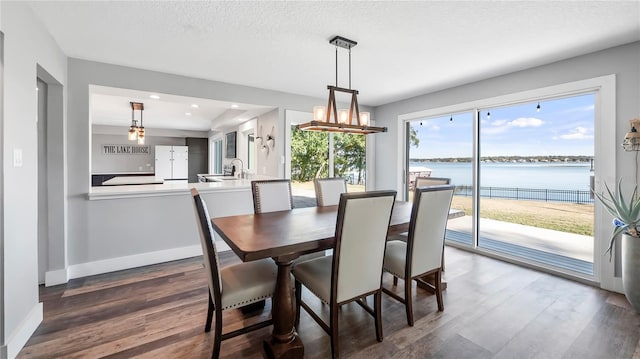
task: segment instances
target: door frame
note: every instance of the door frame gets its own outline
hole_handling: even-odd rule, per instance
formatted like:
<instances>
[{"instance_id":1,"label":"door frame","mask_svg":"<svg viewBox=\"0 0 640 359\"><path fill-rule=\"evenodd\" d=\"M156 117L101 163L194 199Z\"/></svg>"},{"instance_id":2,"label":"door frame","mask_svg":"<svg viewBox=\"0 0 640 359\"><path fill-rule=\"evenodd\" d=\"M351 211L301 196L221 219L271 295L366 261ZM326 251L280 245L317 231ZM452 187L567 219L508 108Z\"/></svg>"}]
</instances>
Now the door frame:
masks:
<instances>
[{"instance_id":1,"label":"door frame","mask_svg":"<svg viewBox=\"0 0 640 359\"><path fill-rule=\"evenodd\" d=\"M472 112L482 108L496 107L548 97L558 97L590 92L595 93L594 130L595 134L594 149L594 157L599 166L594 174L596 190L600 192L604 189L604 183L615 183L615 168L616 148L615 125L605 119L616 119L616 77L614 74L540 88L494 97L398 115L398 143L403 146L397 153L398 192L404 197L404 182L402 177L406 176L406 164L408 160L406 151L407 141L405 130L408 121L420 118L446 116L452 113ZM620 277L616 275L616 263L620 260L609 261L602 255L608 246L610 235L611 218L600 203L596 201L594 205L594 277L576 277L575 273L556 268L536 264L535 267L545 271L597 284L604 289L622 292L622 282ZM475 252L486 254L486 251L476 248L467 248ZM474 157L477 158L477 150L478 144L474 142ZM474 141L477 141L477 133L474 133ZM473 234L477 238L477 232L474 228ZM473 127L477 128L477 119ZM474 167L474 179L477 171ZM518 262L527 265L531 263Z\"/></svg>"}]
</instances>

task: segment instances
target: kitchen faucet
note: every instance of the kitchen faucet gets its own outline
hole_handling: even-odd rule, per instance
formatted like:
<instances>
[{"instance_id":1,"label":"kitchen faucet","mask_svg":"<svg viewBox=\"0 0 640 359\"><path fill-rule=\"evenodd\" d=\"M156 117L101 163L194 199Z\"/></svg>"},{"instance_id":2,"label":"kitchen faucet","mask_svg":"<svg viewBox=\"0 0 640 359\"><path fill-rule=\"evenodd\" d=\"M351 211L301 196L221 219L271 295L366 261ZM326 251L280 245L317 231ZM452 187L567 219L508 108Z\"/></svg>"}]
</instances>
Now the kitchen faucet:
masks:
<instances>
[{"instance_id":1,"label":"kitchen faucet","mask_svg":"<svg viewBox=\"0 0 640 359\"><path fill-rule=\"evenodd\" d=\"M240 161L241 167L239 174L239 178L242 179L243 179L245 175L244 170L244 165L242 160L238 158L233 158L230 163L233 165L234 162L236 161Z\"/></svg>"}]
</instances>

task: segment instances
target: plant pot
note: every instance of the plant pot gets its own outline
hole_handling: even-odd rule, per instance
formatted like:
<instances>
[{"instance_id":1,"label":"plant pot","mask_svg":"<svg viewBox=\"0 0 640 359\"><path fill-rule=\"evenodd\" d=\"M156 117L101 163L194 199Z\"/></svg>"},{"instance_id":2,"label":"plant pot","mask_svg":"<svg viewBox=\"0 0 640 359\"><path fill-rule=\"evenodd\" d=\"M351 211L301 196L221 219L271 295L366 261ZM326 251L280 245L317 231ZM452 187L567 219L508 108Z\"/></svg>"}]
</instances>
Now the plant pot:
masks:
<instances>
[{"instance_id":1,"label":"plant pot","mask_svg":"<svg viewBox=\"0 0 640 359\"><path fill-rule=\"evenodd\" d=\"M622 276L624 292L626 297L636 312L640 312L640 239L623 233L621 240L622 267Z\"/></svg>"}]
</instances>

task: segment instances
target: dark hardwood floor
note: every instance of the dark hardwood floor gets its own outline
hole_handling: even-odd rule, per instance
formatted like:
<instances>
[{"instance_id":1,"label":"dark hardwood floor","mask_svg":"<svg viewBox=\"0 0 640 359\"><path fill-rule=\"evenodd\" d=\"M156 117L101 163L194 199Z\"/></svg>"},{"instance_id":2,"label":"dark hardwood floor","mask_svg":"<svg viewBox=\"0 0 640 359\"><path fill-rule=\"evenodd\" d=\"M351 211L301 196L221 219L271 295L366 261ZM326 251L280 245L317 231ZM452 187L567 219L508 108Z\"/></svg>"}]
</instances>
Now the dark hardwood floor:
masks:
<instances>
[{"instance_id":1,"label":"dark hardwood floor","mask_svg":"<svg viewBox=\"0 0 640 359\"><path fill-rule=\"evenodd\" d=\"M449 283L444 295L445 311L438 313L435 297L422 290L414 290L415 327L407 327L403 305L383 295L383 320L384 342L376 342L373 319L356 304L345 305L341 311L340 330L341 355L346 358L615 358L640 358L640 316L633 311L623 296L463 251L447 247L445 280ZM210 358L212 345L212 333L203 333L207 304L206 278L200 257L74 280L65 285L40 289L44 310L44 320L17 358L129 358ZM222 342L222 358L262 358L262 339L268 336L271 328L261 330ZM303 310L299 334L305 344L305 358L330 358L329 338ZM270 305L269 300L263 312L245 317L237 309L224 313L225 331L269 315ZM328 316L328 309L305 291L310 302L317 303L315 309ZM230 251L220 255L224 264L239 261ZM384 276L385 286L391 287L392 277Z\"/></svg>"}]
</instances>

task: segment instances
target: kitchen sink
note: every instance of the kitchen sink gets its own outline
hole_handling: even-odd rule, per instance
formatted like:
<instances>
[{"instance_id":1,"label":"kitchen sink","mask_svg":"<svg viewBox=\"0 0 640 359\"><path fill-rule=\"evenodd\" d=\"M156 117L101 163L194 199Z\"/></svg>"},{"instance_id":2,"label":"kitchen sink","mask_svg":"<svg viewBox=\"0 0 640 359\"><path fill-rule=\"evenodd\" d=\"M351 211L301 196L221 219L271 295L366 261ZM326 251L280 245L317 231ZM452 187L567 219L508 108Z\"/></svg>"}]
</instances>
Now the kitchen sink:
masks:
<instances>
[{"instance_id":1,"label":"kitchen sink","mask_svg":"<svg viewBox=\"0 0 640 359\"><path fill-rule=\"evenodd\" d=\"M234 176L226 175L216 175L202 174L198 174L198 178L199 182L220 182L230 180L236 180L238 179Z\"/></svg>"}]
</instances>

